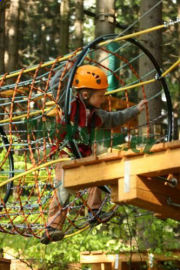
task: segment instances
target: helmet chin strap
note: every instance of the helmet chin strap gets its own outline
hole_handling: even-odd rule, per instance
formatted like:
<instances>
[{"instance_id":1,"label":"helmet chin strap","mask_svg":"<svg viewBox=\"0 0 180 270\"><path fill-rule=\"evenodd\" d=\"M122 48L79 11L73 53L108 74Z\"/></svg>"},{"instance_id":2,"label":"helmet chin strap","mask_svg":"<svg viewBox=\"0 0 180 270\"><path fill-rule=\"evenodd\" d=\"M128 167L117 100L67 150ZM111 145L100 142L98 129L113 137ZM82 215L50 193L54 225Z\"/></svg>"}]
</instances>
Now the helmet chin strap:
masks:
<instances>
[{"instance_id":1,"label":"helmet chin strap","mask_svg":"<svg viewBox=\"0 0 180 270\"><path fill-rule=\"evenodd\" d=\"M94 93L88 93L88 97L83 97L81 93L81 96L87 108L90 109L90 110L95 108L95 106L94 106L90 104L89 105L89 100L93 94Z\"/></svg>"},{"instance_id":2,"label":"helmet chin strap","mask_svg":"<svg viewBox=\"0 0 180 270\"><path fill-rule=\"evenodd\" d=\"M89 104L88 100L89 102L89 97L88 99L84 99L84 102L87 108L90 109L90 110L95 108L96 107L90 104Z\"/></svg>"}]
</instances>

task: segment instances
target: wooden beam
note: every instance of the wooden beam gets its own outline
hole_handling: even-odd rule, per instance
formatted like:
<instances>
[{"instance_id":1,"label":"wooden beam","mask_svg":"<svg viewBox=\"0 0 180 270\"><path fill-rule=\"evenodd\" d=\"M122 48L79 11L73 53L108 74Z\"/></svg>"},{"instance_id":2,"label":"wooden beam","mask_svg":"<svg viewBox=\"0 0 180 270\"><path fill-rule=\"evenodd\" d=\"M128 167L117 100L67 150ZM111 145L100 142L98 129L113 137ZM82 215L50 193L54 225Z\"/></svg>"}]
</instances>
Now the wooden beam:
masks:
<instances>
[{"instance_id":1,"label":"wooden beam","mask_svg":"<svg viewBox=\"0 0 180 270\"><path fill-rule=\"evenodd\" d=\"M130 175L139 175L149 177L159 176L166 175L170 173L180 173L180 163L179 159L180 153L180 148L166 149L168 150L154 152L151 154L139 154L131 153L126 156L114 156L114 160L112 159L108 159L108 154L103 160L100 158L82 159L79 162L66 164L64 167L64 184L66 188L72 188L77 189L84 188L88 186L93 186L101 184L112 184L117 182L117 179L124 177L127 173Z\"/></svg>"},{"instance_id":2,"label":"wooden beam","mask_svg":"<svg viewBox=\"0 0 180 270\"><path fill-rule=\"evenodd\" d=\"M113 270L112 265L112 263L105 263L101 265L101 270Z\"/></svg>"},{"instance_id":3,"label":"wooden beam","mask_svg":"<svg viewBox=\"0 0 180 270\"><path fill-rule=\"evenodd\" d=\"M115 258L115 255L107 254L103 253L99 254L94 254L84 255L82 252L80 258L80 263L92 264L93 263L110 263L114 262Z\"/></svg>"},{"instance_id":4,"label":"wooden beam","mask_svg":"<svg viewBox=\"0 0 180 270\"><path fill-rule=\"evenodd\" d=\"M76 188L78 189L101 184L112 184L118 181L116 180L125 176L126 172L126 167L129 166L129 175L140 175L148 177L161 176L166 175L170 173L180 173L180 161L179 163L180 149L173 149L172 151L162 152L157 153L150 155L137 156L133 157L126 158L122 158L118 160L109 160L98 162L94 160L94 164L88 164L86 163L77 167L68 168L64 168L64 186L67 188Z\"/></svg>"},{"instance_id":5,"label":"wooden beam","mask_svg":"<svg viewBox=\"0 0 180 270\"><path fill-rule=\"evenodd\" d=\"M101 264L93 264L92 266L92 270L101 270Z\"/></svg>"},{"instance_id":6,"label":"wooden beam","mask_svg":"<svg viewBox=\"0 0 180 270\"><path fill-rule=\"evenodd\" d=\"M95 254L93 255L90 251L89 254L84 254L84 252L81 252L80 257L80 263L86 264L103 263L110 263L114 262L116 258L116 254L106 254L105 252L101 252L101 254ZM118 255L119 262L129 262L130 260L133 262L147 262L149 259L149 254L146 252L120 252ZM180 251L178 250L172 251L170 250L168 251L172 253L170 256L166 256L162 254L154 254L154 259L157 261L180 261Z\"/></svg>"},{"instance_id":7,"label":"wooden beam","mask_svg":"<svg viewBox=\"0 0 180 270\"><path fill-rule=\"evenodd\" d=\"M176 204L180 204L180 189L170 187L164 184L164 182L156 178L150 179L144 177L136 176L131 176L128 183L126 183L126 179L124 178L118 180L118 185L112 185L112 201L119 204L126 203L134 205L154 212L159 213L165 218L169 217L180 221L180 208L168 205L168 197Z\"/></svg>"},{"instance_id":8,"label":"wooden beam","mask_svg":"<svg viewBox=\"0 0 180 270\"><path fill-rule=\"evenodd\" d=\"M123 151L100 156L93 156L66 163L63 165L64 173L64 187L72 189L81 189L92 186L112 185L112 201L118 203L127 203L158 213L163 218L169 217L180 221L180 213L178 205L180 205L180 163L179 159L180 155L180 141L176 141L169 143L163 143L153 146L151 155L141 152L137 153L130 151L125 152ZM175 175L175 176L179 181L178 185L174 188L164 184L162 180L162 175L165 180L170 173ZM173 202L170 205L169 201Z\"/></svg>"},{"instance_id":9,"label":"wooden beam","mask_svg":"<svg viewBox=\"0 0 180 270\"><path fill-rule=\"evenodd\" d=\"M111 263L96 263L92 265L92 270L113 270L112 265Z\"/></svg>"},{"instance_id":10,"label":"wooden beam","mask_svg":"<svg viewBox=\"0 0 180 270\"><path fill-rule=\"evenodd\" d=\"M167 256L155 254L154 255L153 262L153 266L149 266L149 254L146 252L123 252L119 253L117 258L117 254L105 254L107 253L101 251L81 252L80 257L80 262L83 264L91 264L93 270L115 270L113 269L122 270L128 270L129 268L129 262L131 262L131 267L134 269L138 270L142 269L142 265L144 264L148 266L148 270L159 270L161 269L160 262L163 261L172 261L176 262L177 266L179 265L178 262L180 262L180 251L178 250L174 250L176 251L171 251L173 255ZM115 265L115 260L116 262L118 258L118 263L117 265L117 261ZM115 267L116 264L116 269Z\"/></svg>"}]
</instances>

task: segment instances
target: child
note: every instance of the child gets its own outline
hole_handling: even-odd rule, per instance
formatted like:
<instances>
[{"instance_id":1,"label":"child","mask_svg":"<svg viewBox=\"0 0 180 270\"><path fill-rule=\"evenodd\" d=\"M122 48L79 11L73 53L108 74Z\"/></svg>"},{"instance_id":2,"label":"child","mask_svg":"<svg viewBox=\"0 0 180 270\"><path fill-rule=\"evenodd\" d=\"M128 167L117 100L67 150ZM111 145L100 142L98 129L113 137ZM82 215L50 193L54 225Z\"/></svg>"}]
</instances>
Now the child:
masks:
<instances>
[{"instance_id":1,"label":"child","mask_svg":"<svg viewBox=\"0 0 180 270\"><path fill-rule=\"evenodd\" d=\"M142 100L137 106L126 109L122 111L112 112L108 112L101 109L101 106L104 102L106 90L108 87L107 75L98 67L90 65L84 65L77 68L72 85L77 94L72 101L70 119L71 123L78 126L78 134L76 136L78 149L82 157L88 156L92 154L92 146L90 141L91 133L94 128L110 129L121 125L128 121L144 109L144 105L148 102L146 100ZM61 163L56 168L56 182L60 183L58 188L57 188L50 204L47 229L41 239L41 243L48 244L53 241L60 241L64 236L62 231L62 227L66 217L67 211L64 207L68 201L69 193L63 186L61 181L63 172ZM88 190L89 197L88 202L89 207L95 211L99 210L101 203L101 190L97 187L93 187ZM54 97L57 98L57 91L61 74L59 70L52 79L50 84ZM59 96L58 102L62 110L64 106L65 91L65 87L63 87ZM81 140L81 130L85 128L87 133L85 142ZM65 124L64 117L63 115L60 123ZM65 152L61 153L61 157L65 157ZM70 151L70 148L66 150Z\"/></svg>"}]
</instances>

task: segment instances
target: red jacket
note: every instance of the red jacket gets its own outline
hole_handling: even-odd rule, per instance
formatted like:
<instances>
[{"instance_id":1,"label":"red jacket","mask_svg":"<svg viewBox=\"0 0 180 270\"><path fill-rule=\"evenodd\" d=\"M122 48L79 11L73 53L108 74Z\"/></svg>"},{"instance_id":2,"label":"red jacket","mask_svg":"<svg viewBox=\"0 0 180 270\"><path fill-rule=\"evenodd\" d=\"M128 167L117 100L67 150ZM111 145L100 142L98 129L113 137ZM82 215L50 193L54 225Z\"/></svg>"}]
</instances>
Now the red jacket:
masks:
<instances>
[{"instance_id":1,"label":"red jacket","mask_svg":"<svg viewBox=\"0 0 180 270\"><path fill-rule=\"evenodd\" d=\"M77 141L79 141L77 144L80 152L83 157L88 156L92 154L91 145L90 141L88 139L89 138L96 127L101 127L102 123L101 118L96 114L96 110L95 108L87 109L85 104L79 95L72 101L71 105L71 109L70 120L72 129L76 125L77 129L77 132L73 135ZM64 112L62 115L62 119L60 119L59 124L61 126L65 128L65 131L62 127L62 133L61 130L56 138L56 144L53 145L51 149L51 154L55 153L68 134L68 128L65 121ZM87 139L86 143L82 142L81 141L81 130ZM60 153L64 154L66 153L63 149ZM71 151L70 147L66 146L70 152L72 152ZM77 119L77 123L76 124L76 119Z\"/></svg>"}]
</instances>

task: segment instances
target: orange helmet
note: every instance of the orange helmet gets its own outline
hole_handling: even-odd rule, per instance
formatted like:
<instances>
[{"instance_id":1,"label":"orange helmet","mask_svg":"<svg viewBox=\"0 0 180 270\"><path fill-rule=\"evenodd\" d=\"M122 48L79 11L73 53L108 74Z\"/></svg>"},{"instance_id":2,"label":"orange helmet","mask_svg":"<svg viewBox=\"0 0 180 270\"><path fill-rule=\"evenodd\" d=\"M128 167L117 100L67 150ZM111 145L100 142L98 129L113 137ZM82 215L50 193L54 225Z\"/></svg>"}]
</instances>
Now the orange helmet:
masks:
<instances>
[{"instance_id":1,"label":"orange helmet","mask_svg":"<svg viewBox=\"0 0 180 270\"><path fill-rule=\"evenodd\" d=\"M88 89L105 90L107 87L108 89L108 83L106 74L99 68L95 66L89 65L84 65L77 68L72 85L77 89L88 88Z\"/></svg>"}]
</instances>

